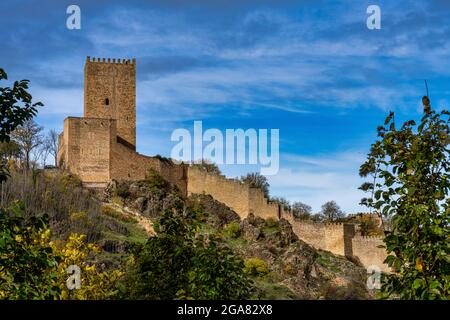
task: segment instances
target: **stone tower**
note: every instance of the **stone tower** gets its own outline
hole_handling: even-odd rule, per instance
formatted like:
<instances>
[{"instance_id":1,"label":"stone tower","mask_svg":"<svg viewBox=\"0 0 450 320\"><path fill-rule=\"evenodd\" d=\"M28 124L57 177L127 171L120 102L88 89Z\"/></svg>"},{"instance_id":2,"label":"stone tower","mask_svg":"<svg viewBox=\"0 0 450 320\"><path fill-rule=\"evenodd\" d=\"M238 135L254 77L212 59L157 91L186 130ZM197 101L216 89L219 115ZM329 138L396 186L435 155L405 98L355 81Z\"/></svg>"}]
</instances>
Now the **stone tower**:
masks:
<instances>
[{"instance_id":1,"label":"stone tower","mask_svg":"<svg viewBox=\"0 0 450 320\"><path fill-rule=\"evenodd\" d=\"M117 136L118 142L125 144L132 149L136 150L136 63L135 59L131 60L119 59L104 59L87 57L84 72L84 118L91 118L114 119L117 121Z\"/></svg>"}]
</instances>

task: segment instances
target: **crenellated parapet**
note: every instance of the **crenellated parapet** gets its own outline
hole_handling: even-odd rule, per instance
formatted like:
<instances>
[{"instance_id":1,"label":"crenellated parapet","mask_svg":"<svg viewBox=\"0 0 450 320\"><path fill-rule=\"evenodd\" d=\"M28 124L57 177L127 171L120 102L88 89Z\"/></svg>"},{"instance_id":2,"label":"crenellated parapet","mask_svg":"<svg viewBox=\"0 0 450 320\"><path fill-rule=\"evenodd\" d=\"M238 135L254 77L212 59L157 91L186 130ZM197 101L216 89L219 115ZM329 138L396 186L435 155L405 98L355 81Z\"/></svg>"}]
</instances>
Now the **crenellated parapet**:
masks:
<instances>
[{"instance_id":1,"label":"crenellated parapet","mask_svg":"<svg viewBox=\"0 0 450 320\"><path fill-rule=\"evenodd\" d=\"M363 266L367 267L372 266L376 266L382 271L386 272L390 272L390 268L383 262L386 258L387 254L383 241L383 237L377 236L364 236L356 235L352 240L352 244L353 256L358 259Z\"/></svg>"},{"instance_id":2,"label":"crenellated parapet","mask_svg":"<svg viewBox=\"0 0 450 320\"><path fill-rule=\"evenodd\" d=\"M125 59L117 58L119 59L113 58L99 58L87 56L86 61L86 63L106 63L111 64L109 63L116 64L129 64L134 65L136 64L136 60L135 58L129 59Z\"/></svg>"}]
</instances>

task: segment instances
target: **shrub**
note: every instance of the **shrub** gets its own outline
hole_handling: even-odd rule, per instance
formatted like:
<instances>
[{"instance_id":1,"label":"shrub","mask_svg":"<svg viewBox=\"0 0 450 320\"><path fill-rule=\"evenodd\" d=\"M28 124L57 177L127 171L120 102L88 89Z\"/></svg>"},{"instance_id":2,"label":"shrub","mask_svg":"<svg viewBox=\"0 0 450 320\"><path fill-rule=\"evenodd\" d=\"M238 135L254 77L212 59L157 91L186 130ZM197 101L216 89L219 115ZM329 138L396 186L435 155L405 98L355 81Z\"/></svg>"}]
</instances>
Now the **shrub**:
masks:
<instances>
[{"instance_id":1,"label":"shrub","mask_svg":"<svg viewBox=\"0 0 450 320\"><path fill-rule=\"evenodd\" d=\"M240 226L239 222L231 222L225 226L223 230L223 234L227 237L232 238L237 238L239 235L240 230Z\"/></svg>"},{"instance_id":2,"label":"shrub","mask_svg":"<svg viewBox=\"0 0 450 320\"><path fill-rule=\"evenodd\" d=\"M267 264L264 260L257 258L250 258L246 260L245 261L245 266L244 271L248 274L252 276L263 276L269 273L268 265Z\"/></svg>"},{"instance_id":3,"label":"shrub","mask_svg":"<svg viewBox=\"0 0 450 320\"><path fill-rule=\"evenodd\" d=\"M270 217L265 220L265 222L266 226L270 228L278 226L278 221L271 217Z\"/></svg>"},{"instance_id":4,"label":"shrub","mask_svg":"<svg viewBox=\"0 0 450 320\"><path fill-rule=\"evenodd\" d=\"M86 243L86 235L71 234L66 243L56 242L51 243L54 254L60 258L57 268L58 278L58 285L60 289L60 294L59 298L64 300L69 298L81 300L106 299L112 298L118 292L115 288L116 283L123 274L121 270L113 270L100 272L95 264L87 262L88 258L92 258L100 253L100 248L93 244ZM67 274L67 268L72 265L79 267L81 272L81 288L73 291L70 295L66 284Z\"/></svg>"},{"instance_id":5,"label":"shrub","mask_svg":"<svg viewBox=\"0 0 450 320\"><path fill-rule=\"evenodd\" d=\"M122 198L119 196L113 196L111 199L111 201L112 203L117 205L119 206L123 206L124 203L123 198Z\"/></svg>"},{"instance_id":6,"label":"shrub","mask_svg":"<svg viewBox=\"0 0 450 320\"><path fill-rule=\"evenodd\" d=\"M128 198L130 195L129 187L127 183L121 182L123 183L118 183L117 186L115 193L115 195L124 199Z\"/></svg>"},{"instance_id":7,"label":"shrub","mask_svg":"<svg viewBox=\"0 0 450 320\"><path fill-rule=\"evenodd\" d=\"M281 231L278 221L273 218L268 218L265 220L265 224L261 231L264 235L268 235L275 234Z\"/></svg>"},{"instance_id":8,"label":"shrub","mask_svg":"<svg viewBox=\"0 0 450 320\"><path fill-rule=\"evenodd\" d=\"M207 239L198 236L196 232L198 223L189 216L181 217L170 210L166 210L163 216L155 226L156 236L150 238L141 250L136 251L134 258L135 262L134 266L127 275L122 287L123 289L122 296L126 298L139 299L244 299L250 296L251 281L244 272L244 264L241 258L233 254L233 252L217 239L211 236Z\"/></svg>"},{"instance_id":9,"label":"shrub","mask_svg":"<svg viewBox=\"0 0 450 320\"><path fill-rule=\"evenodd\" d=\"M165 179L161 177L157 171L151 168L150 168L147 173L145 180L146 184L152 189L166 190L169 186L169 184Z\"/></svg>"},{"instance_id":10,"label":"shrub","mask_svg":"<svg viewBox=\"0 0 450 320\"><path fill-rule=\"evenodd\" d=\"M26 220L22 217L23 205L18 202L12 207L7 212L0 210L0 299L50 299L59 294L59 288L56 283L57 275L54 269L58 262L50 245L50 231L47 226L47 217L36 218L34 217Z\"/></svg>"}]
</instances>

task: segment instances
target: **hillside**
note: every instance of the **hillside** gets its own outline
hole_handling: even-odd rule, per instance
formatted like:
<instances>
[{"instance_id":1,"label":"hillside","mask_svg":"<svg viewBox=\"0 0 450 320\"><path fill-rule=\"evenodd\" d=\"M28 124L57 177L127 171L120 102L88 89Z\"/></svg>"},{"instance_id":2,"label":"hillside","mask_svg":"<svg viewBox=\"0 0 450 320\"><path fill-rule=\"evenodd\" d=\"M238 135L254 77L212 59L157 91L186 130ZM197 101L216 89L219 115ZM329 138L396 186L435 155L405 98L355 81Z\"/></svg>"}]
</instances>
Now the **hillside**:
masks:
<instances>
[{"instance_id":1,"label":"hillside","mask_svg":"<svg viewBox=\"0 0 450 320\"><path fill-rule=\"evenodd\" d=\"M294 233L288 221L284 220L265 219L251 215L242 221L234 211L207 195L193 195L185 199L177 189L154 172L150 172L146 180L135 182L111 182L105 190L90 190L83 188L80 182L75 176L57 171L46 172L42 171L32 175L14 173L12 178L5 184L2 201L7 205L18 194L22 194L23 204L27 215L31 216L46 211L50 216L50 223L54 238L64 240L73 232L86 234L88 241L99 245L103 250L95 259L95 263L103 270L123 268L135 249L141 247L154 233L152 224L157 223L163 211L169 209L182 215L187 212L194 213L198 224L198 233L205 237L216 236L237 255L243 259L247 270L254 282L251 297L255 299L370 299L373 295L366 290L366 270L342 257L321 250L317 250L299 239Z\"/></svg>"}]
</instances>

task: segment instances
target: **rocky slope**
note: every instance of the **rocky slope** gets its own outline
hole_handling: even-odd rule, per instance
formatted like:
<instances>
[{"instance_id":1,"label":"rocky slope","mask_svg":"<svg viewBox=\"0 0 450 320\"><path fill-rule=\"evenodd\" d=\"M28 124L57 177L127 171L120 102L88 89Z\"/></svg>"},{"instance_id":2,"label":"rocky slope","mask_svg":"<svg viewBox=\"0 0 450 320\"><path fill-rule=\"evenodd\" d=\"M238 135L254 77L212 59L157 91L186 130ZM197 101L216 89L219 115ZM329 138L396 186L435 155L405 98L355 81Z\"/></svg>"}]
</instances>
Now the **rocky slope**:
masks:
<instances>
[{"instance_id":1,"label":"rocky slope","mask_svg":"<svg viewBox=\"0 0 450 320\"><path fill-rule=\"evenodd\" d=\"M156 176L145 181L135 182L112 182L98 197L105 207L115 211L116 215L124 215L136 221L146 230L148 235L152 234L151 222L157 220L163 209L174 209L180 211L193 210L201 222L201 232L205 234L214 234L219 236L238 254L244 259L246 266L252 273L255 282L254 299L370 299L373 295L365 287L366 271L343 257L334 255L328 252L317 250L301 240L295 235L289 222L283 219L279 221L267 220L251 215L242 221L234 211L207 195L194 195L184 199L175 188ZM129 252L135 239L125 237L121 239L109 239L103 246L105 250L113 254Z\"/></svg>"}]
</instances>

